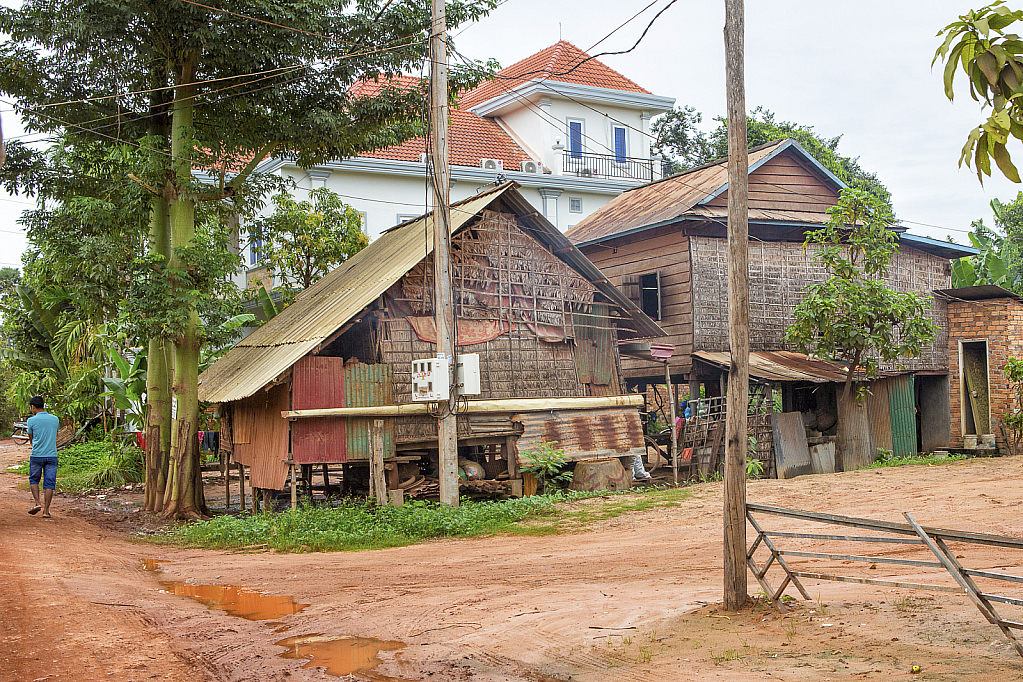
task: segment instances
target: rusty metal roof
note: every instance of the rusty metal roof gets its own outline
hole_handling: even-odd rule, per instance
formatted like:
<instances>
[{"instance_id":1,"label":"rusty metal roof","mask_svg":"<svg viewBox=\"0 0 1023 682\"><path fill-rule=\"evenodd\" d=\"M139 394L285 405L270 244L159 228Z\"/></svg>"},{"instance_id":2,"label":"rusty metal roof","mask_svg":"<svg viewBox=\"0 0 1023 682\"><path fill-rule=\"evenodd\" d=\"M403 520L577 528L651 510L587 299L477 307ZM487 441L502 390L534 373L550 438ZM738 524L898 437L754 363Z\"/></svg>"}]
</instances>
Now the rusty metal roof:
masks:
<instances>
[{"instance_id":1,"label":"rusty metal roof","mask_svg":"<svg viewBox=\"0 0 1023 682\"><path fill-rule=\"evenodd\" d=\"M749 358L749 375L760 380L781 382L800 381L819 383L845 382L847 374L847 366L838 363L812 358L802 354L787 351L751 352ZM731 366L730 352L717 352L697 351L692 354L693 358L726 370ZM863 380L866 376L858 371L854 379ZM896 373L881 372L879 376L890 376Z\"/></svg>"},{"instance_id":2,"label":"rusty metal roof","mask_svg":"<svg viewBox=\"0 0 1023 682\"><path fill-rule=\"evenodd\" d=\"M581 245L597 242L620 235L652 228L678 220L687 215L707 217L722 215L719 209L701 205L727 191L728 184L727 158L716 162L627 191L585 218L565 234L575 243ZM812 166L829 182L840 188L846 186L792 139L784 139L771 142L749 150L749 173L755 171L758 167L786 150L793 150ZM806 220L807 214L782 211L765 211L763 216L756 216L752 210L749 218L767 220Z\"/></svg>"},{"instance_id":3,"label":"rusty metal roof","mask_svg":"<svg viewBox=\"0 0 1023 682\"><path fill-rule=\"evenodd\" d=\"M295 302L239 343L199 377L199 400L211 402L231 402L250 396L285 372L299 359L313 350L383 293L433 250L433 216L428 215L406 222L386 232L353 257L301 293ZM506 184L451 205L451 230L456 231L499 197L531 228L531 234L545 244L560 258L570 264L629 316L634 331L621 336L645 338L666 335L662 330L604 277L600 271L518 193L515 182Z\"/></svg>"}]
</instances>

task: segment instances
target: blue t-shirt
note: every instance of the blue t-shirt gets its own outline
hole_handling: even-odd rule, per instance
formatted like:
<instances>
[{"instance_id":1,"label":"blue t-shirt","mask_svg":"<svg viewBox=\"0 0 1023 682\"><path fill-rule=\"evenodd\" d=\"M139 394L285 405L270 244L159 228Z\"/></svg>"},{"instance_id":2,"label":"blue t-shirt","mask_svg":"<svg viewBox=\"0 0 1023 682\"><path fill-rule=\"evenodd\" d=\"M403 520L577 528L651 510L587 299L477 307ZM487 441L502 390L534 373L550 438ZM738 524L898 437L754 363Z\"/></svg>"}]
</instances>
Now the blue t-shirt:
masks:
<instances>
[{"instance_id":1,"label":"blue t-shirt","mask_svg":"<svg viewBox=\"0 0 1023 682\"><path fill-rule=\"evenodd\" d=\"M60 424L57 416L42 411L27 420L28 432L32 439L31 458L57 457L56 439Z\"/></svg>"}]
</instances>

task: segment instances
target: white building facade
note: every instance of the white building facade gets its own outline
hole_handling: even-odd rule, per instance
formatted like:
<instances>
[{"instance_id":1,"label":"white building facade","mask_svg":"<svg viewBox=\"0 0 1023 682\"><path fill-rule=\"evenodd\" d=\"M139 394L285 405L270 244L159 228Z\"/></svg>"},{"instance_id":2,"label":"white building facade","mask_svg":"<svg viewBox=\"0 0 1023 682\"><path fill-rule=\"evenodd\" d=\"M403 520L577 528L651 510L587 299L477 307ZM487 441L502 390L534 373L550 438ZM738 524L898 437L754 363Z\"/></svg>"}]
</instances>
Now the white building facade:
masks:
<instances>
[{"instance_id":1,"label":"white building facade","mask_svg":"<svg viewBox=\"0 0 1023 682\"><path fill-rule=\"evenodd\" d=\"M458 109L452 109L449 136L452 202L464 199L493 184L508 180L517 182L524 197L563 232L625 190L662 177L661 159L650 155L650 119L671 109L675 99L653 95L564 40L499 72L496 78L461 96ZM282 174L296 182L299 194L318 187L330 188L363 216L364 228L371 239L390 227L429 211L429 201L425 139L415 138L397 146L302 170L287 159L270 158L257 171ZM244 256L251 269L259 266L248 248Z\"/></svg>"}]
</instances>

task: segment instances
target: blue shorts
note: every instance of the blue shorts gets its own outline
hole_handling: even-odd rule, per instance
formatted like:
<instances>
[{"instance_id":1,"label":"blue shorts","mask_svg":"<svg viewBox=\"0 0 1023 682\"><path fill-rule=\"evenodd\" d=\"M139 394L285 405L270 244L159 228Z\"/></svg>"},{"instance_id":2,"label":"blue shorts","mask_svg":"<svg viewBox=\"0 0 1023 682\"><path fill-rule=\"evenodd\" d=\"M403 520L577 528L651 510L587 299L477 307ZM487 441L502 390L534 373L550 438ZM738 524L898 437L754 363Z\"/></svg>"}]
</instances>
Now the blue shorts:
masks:
<instances>
[{"instance_id":1,"label":"blue shorts","mask_svg":"<svg viewBox=\"0 0 1023 682\"><path fill-rule=\"evenodd\" d=\"M43 483L43 488L51 490L55 489L58 461L58 457L43 457L41 458L30 458L30 467L29 480L30 484L37 485L42 477Z\"/></svg>"}]
</instances>

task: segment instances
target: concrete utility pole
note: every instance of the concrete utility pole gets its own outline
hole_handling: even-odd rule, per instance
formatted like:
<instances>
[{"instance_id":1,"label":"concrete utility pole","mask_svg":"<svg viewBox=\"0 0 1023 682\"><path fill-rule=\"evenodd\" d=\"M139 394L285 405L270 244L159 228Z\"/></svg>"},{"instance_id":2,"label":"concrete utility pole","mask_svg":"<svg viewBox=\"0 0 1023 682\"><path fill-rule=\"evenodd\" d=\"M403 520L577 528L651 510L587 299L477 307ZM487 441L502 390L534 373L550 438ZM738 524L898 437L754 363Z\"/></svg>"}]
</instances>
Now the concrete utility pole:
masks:
<instances>
[{"instance_id":1,"label":"concrete utility pole","mask_svg":"<svg viewBox=\"0 0 1023 682\"><path fill-rule=\"evenodd\" d=\"M731 363L728 377L724 487L724 607L729 610L740 610L747 602L745 461L747 446L749 365L748 180L748 153L744 87L744 0L725 0L726 12L724 35L726 58L728 128L728 258L729 340Z\"/></svg>"},{"instance_id":2,"label":"concrete utility pole","mask_svg":"<svg viewBox=\"0 0 1023 682\"><path fill-rule=\"evenodd\" d=\"M430 96L432 157L435 295L434 299L437 352L452 359L454 354L454 310L451 283L450 248L450 172L448 161L448 125L446 21L444 0L431 0L432 21L430 39L431 79ZM456 415L449 406L456 403L457 395L455 383L456 370L451 366L451 401L439 403L438 436L440 502L458 507L459 497L457 470L457 426Z\"/></svg>"}]
</instances>

